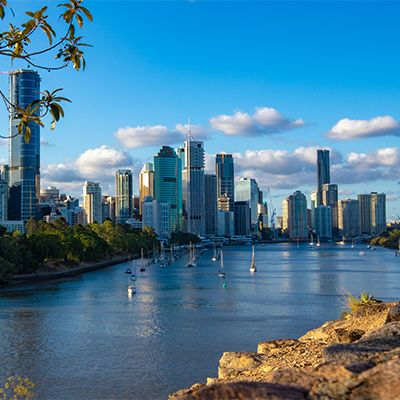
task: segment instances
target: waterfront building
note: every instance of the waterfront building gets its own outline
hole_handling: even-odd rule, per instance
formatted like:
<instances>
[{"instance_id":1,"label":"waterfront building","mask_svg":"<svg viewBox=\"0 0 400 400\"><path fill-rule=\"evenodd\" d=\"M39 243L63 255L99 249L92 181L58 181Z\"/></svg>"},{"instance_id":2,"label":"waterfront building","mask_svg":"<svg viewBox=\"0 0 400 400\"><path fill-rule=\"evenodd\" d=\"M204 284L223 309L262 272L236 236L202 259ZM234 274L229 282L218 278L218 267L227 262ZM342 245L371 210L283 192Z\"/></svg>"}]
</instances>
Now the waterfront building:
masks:
<instances>
[{"instance_id":1,"label":"waterfront building","mask_svg":"<svg viewBox=\"0 0 400 400\"><path fill-rule=\"evenodd\" d=\"M307 202L306 197L301 191L296 191L291 195L284 199L282 203L282 207L283 219L282 224L283 228L291 239L304 239L308 237L307 222Z\"/></svg>"},{"instance_id":2,"label":"waterfront building","mask_svg":"<svg viewBox=\"0 0 400 400\"><path fill-rule=\"evenodd\" d=\"M0 180L0 221L3 221L8 219L8 185L6 181L1 179Z\"/></svg>"},{"instance_id":3,"label":"waterfront building","mask_svg":"<svg viewBox=\"0 0 400 400\"><path fill-rule=\"evenodd\" d=\"M265 203L259 202L258 207L258 226L260 231L264 230L263 229L268 227L268 208L267 203Z\"/></svg>"},{"instance_id":4,"label":"waterfront building","mask_svg":"<svg viewBox=\"0 0 400 400\"><path fill-rule=\"evenodd\" d=\"M378 235L385 231L386 231L386 195L383 193L379 194L375 192L371 193L371 235Z\"/></svg>"},{"instance_id":5,"label":"waterfront building","mask_svg":"<svg viewBox=\"0 0 400 400\"><path fill-rule=\"evenodd\" d=\"M23 234L24 232L25 234L25 222L21 220L20 221L14 220L3 220L5 221L0 221L0 226L1 226L5 227L7 232L10 233L15 232L13 231L18 231Z\"/></svg>"},{"instance_id":6,"label":"waterfront building","mask_svg":"<svg viewBox=\"0 0 400 400\"><path fill-rule=\"evenodd\" d=\"M18 110L11 107L9 118L9 131L11 138L9 142L10 167L9 176L9 185L14 188L12 195L15 201L11 216L16 219L20 219L26 222L31 217L35 217L39 200L40 192L40 125L35 123L29 123L31 134L29 142L25 141L24 135L18 134L18 125L20 121ZM28 70L17 70L9 73L10 85L10 94L9 92L10 103L19 107L26 107L36 100L40 99L40 79L39 75L36 71Z\"/></svg>"},{"instance_id":7,"label":"waterfront building","mask_svg":"<svg viewBox=\"0 0 400 400\"><path fill-rule=\"evenodd\" d=\"M228 207L218 208L219 210L226 211L233 211L233 206L235 198L234 173L234 160L232 154L223 154L217 154L215 159L216 163L215 166L217 182L217 197L221 198L224 196L229 200Z\"/></svg>"},{"instance_id":8,"label":"waterfront building","mask_svg":"<svg viewBox=\"0 0 400 400\"><path fill-rule=\"evenodd\" d=\"M218 236L221 236L230 237L234 235L234 212L232 211L218 211L217 213L218 229Z\"/></svg>"},{"instance_id":9,"label":"waterfront building","mask_svg":"<svg viewBox=\"0 0 400 400\"><path fill-rule=\"evenodd\" d=\"M99 183L85 181L83 188L83 196L84 220L84 224L90 224L95 222L99 223L103 223L102 212L102 201L101 188Z\"/></svg>"},{"instance_id":10,"label":"waterfront building","mask_svg":"<svg viewBox=\"0 0 400 400\"><path fill-rule=\"evenodd\" d=\"M116 182L115 211L116 223L124 224L128 218L133 218L133 183L132 174L131 170L118 170L116 173L115 184Z\"/></svg>"},{"instance_id":11,"label":"waterfront building","mask_svg":"<svg viewBox=\"0 0 400 400\"><path fill-rule=\"evenodd\" d=\"M338 184L327 184L322 184L322 205L330 207L331 211L331 215L332 221L331 220L332 231L331 236L336 237L338 236Z\"/></svg>"},{"instance_id":12,"label":"waterfront building","mask_svg":"<svg viewBox=\"0 0 400 400\"><path fill-rule=\"evenodd\" d=\"M146 162L143 167L139 175L139 215L142 215L142 204L145 198L151 196L149 197L154 197L154 167L152 163Z\"/></svg>"},{"instance_id":13,"label":"waterfront building","mask_svg":"<svg viewBox=\"0 0 400 400\"><path fill-rule=\"evenodd\" d=\"M276 219L276 227L279 229L283 230L283 216L277 216Z\"/></svg>"},{"instance_id":14,"label":"waterfront building","mask_svg":"<svg viewBox=\"0 0 400 400\"><path fill-rule=\"evenodd\" d=\"M360 223L359 202L358 200L350 199L344 200L338 200L338 232L340 236L345 237L354 237L360 235Z\"/></svg>"},{"instance_id":15,"label":"waterfront building","mask_svg":"<svg viewBox=\"0 0 400 400\"><path fill-rule=\"evenodd\" d=\"M359 194L358 196L359 208L359 212L360 232L362 234L371 234L371 195L369 194Z\"/></svg>"},{"instance_id":16,"label":"waterfront building","mask_svg":"<svg viewBox=\"0 0 400 400\"><path fill-rule=\"evenodd\" d=\"M218 197L217 202L217 207L219 211L229 211L231 210L230 199L226 194L224 194L220 197Z\"/></svg>"},{"instance_id":17,"label":"waterfront building","mask_svg":"<svg viewBox=\"0 0 400 400\"><path fill-rule=\"evenodd\" d=\"M317 236L320 240L328 240L332 238L332 221L331 210L330 206L320 205L314 209L315 217L315 232Z\"/></svg>"},{"instance_id":18,"label":"waterfront building","mask_svg":"<svg viewBox=\"0 0 400 400\"><path fill-rule=\"evenodd\" d=\"M253 229L257 226L258 218L259 189L256 179L250 178L241 178L237 183L235 189L235 197L236 201L247 201L249 205L251 214L251 225Z\"/></svg>"},{"instance_id":19,"label":"waterfront building","mask_svg":"<svg viewBox=\"0 0 400 400\"><path fill-rule=\"evenodd\" d=\"M44 188L40 189L40 202L49 200L47 199L51 199L58 200L60 197L60 191L58 188L54 187L46 187L48 188Z\"/></svg>"},{"instance_id":20,"label":"waterfront building","mask_svg":"<svg viewBox=\"0 0 400 400\"><path fill-rule=\"evenodd\" d=\"M217 234L217 182L216 175L208 174L204 174L205 184L205 236L212 236Z\"/></svg>"},{"instance_id":21,"label":"waterfront building","mask_svg":"<svg viewBox=\"0 0 400 400\"><path fill-rule=\"evenodd\" d=\"M317 207L318 193L319 192L311 192L310 198L311 198L310 206L311 214L311 229L314 230L315 228L315 208Z\"/></svg>"},{"instance_id":22,"label":"waterfront building","mask_svg":"<svg viewBox=\"0 0 400 400\"><path fill-rule=\"evenodd\" d=\"M159 238L164 240L169 239L171 234L170 213L171 208L169 203L160 203L155 199L149 196L144 199L142 211L143 211L142 218L142 229L145 229L147 227L153 228L155 232Z\"/></svg>"},{"instance_id":23,"label":"waterfront building","mask_svg":"<svg viewBox=\"0 0 400 400\"><path fill-rule=\"evenodd\" d=\"M251 213L248 201L234 201L234 234L240 236L246 236L250 235L251 223Z\"/></svg>"},{"instance_id":24,"label":"waterfront building","mask_svg":"<svg viewBox=\"0 0 400 400\"><path fill-rule=\"evenodd\" d=\"M10 178L10 170L9 165L5 164L1 164L0 167L0 179L6 181L9 186Z\"/></svg>"},{"instance_id":25,"label":"waterfront building","mask_svg":"<svg viewBox=\"0 0 400 400\"><path fill-rule=\"evenodd\" d=\"M178 231L181 229L182 215L182 167L181 160L172 147L167 146L163 146L154 158L154 198L160 203L166 203L170 204L170 221L171 231Z\"/></svg>"},{"instance_id":26,"label":"waterfront building","mask_svg":"<svg viewBox=\"0 0 400 400\"><path fill-rule=\"evenodd\" d=\"M317 149L317 173L318 177L317 198L317 202L316 206L323 205L322 200L322 188L324 184L330 184L330 154L329 150Z\"/></svg>"},{"instance_id":27,"label":"waterfront building","mask_svg":"<svg viewBox=\"0 0 400 400\"><path fill-rule=\"evenodd\" d=\"M203 142L195 141L189 139L184 142L184 147L178 151L182 160L183 169L182 172L182 196L184 223L184 231L201 236L205 236L205 201L204 178L205 155Z\"/></svg>"}]
</instances>

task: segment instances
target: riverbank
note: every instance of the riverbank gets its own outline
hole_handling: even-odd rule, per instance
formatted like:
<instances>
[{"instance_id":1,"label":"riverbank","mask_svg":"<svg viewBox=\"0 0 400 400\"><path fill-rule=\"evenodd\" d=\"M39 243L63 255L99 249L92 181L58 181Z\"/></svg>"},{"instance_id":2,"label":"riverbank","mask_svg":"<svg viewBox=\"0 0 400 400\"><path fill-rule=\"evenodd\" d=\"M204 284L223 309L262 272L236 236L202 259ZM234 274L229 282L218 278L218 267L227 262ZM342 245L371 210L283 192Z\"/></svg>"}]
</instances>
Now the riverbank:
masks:
<instances>
[{"instance_id":1,"label":"riverbank","mask_svg":"<svg viewBox=\"0 0 400 400\"><path fill-rule=\"evenodd\" d=\"M320 327L310 331L298 339L283 339L258 343L257 352L225 352L220 359L217 378L208 378L206 384L197 384L169 396L169 400L217 400L240 399L275 400L302 399L379 400L400 399L400 303L381 303L361 307L344 319L327 322Z\"/></svg>"},{"instance_id":2,"label":"riverbank","mask_svg":"<svg viewBox=\"0 0 400 400\"><path fill-rule=\"evenodd\" d=\"M6 288L34 283L38 283L53 280L74 276L113 266L127 261L131 259L138 258L138 255L125 255L121 256L117 256L96 262L82 263L74 267L61 264L57 271L50 272L45 268L40 269L35 273L29 274L15 275L7 284L0 287L0 290Z\"/></svg>"}]
</instances>

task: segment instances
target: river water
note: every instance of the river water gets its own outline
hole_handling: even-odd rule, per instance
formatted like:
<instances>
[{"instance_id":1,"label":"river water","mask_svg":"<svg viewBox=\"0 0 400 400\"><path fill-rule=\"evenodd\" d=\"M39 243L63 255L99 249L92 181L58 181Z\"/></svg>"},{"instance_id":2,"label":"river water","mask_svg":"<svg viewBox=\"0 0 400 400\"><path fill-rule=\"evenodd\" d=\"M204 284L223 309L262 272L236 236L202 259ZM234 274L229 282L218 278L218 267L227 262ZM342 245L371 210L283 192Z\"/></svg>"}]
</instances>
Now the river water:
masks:
<instances>
[{"instance_id":1,"label":"river water","mask_svg":"<svg viewBox=\"0 0 400 400\"><path fill-rule=\"evenodd\" d=\"M400 296L400 257L394 257L394 252L385 249L369 250L362 246L355 247L322 244L320 248L312 248L308 245L272 244L256 246L256 261L258 272L252 276L249 272L251 246L224 247L226 287L217 275L219 264L211 261L211 251L205 251L197 268L187 269L183 258L165 269L153 266L138 275L136 296L129 300L127 295L126 263L102 270L55 282L15 288L0 294L0 383L6 376L15 374L27 376L35 383L39 399L61 400L122 399L164 399L167 394L217 374L218 361L223 351L255 351L258 341L284 337L297 337L326 320L336 319L343 307L343 295L349 293L359 294L363 289L384 300L398 300ZM366 251L364 256L359 255L360 250Z\"/></svg>"}]
</instances>

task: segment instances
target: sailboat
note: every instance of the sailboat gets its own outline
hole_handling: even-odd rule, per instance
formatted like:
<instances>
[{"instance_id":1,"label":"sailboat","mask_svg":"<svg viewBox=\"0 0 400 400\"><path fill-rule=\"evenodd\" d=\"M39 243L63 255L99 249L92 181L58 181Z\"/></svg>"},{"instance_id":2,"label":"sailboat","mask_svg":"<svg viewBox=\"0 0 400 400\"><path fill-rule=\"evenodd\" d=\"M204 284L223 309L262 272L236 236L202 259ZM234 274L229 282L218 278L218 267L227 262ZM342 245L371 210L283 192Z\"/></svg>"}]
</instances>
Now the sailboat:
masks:
<instances>
[{"instance_id":1,"label":"sailboat","mask_svg":"<svg viewBox=\"0 0 400 400\"><path fill-rule=\"evenodd\" d=\"M131 285L128 285L128 297L132 297L133 295L136 291L136 289L134 285L133 284L129 284Z\"/></svg>"},{"instance_id":2,"label":"sailboat","mask_svg":"<svg viewBox=\"0 0 400 400\"><path fill-rule=\"evenodd\" d=\"M192 245L192 243L190 243L189 252L189 260L187 264L187 266L188 268L195 267L197 266L196 259L195 255L194 248Z\"/></svg>"},{"instance_id":3,"label":"sailboat","mask_svg":"<svg viewBox=\"0 0 400 400\"><path fill-rule=\"evenodd\" d=\"M216 248L216 247L214 243L214 252L212 257L212 261L218 261L219 257L219 255Z\"/></svg>"},{"instance_id":4,"label":"sailboat","mask_svg":"<svg viewBox=\"0 0 400 400\"><path fill-rule=\"evenodd\" d=\"M320 240L318 235L317 242L316 246L319 247L320 247L321 243L320 245Z\"/></svg>"},{"instance_id":5,"label":"sailboat","mask_svg":"<svg viewBox=\"0 0 400 400\"><path fill-rule=\"evenodd\" d=\"M133 266L130 276L130 280L132 281L136 281L137 277L136 276L136 261L134 260L132 260L132 268Z\"/></svg>"},{"instance_id":6,"label":"sailboat","mask_svg":"<svg viewBox=\"0 0 400 400\"><path fill-rule=\"evenodd\" d=\"M257 270L255 263L255 253L254 244L252 247L252 258L251 262L250 271L251 273L255 273Z\"/></svg>"},{"instance_id":7,"label":"sailboat","mask_svg":"<svg viewBox=\"0 0 400 400\"><path fill-rule=\"evenodd\" d=\"M313 246L314 244L313 239L313 235L311 232L311 236L310 243L309 242L310 246Z\"/></svg>"},{"instance_id":8,"label":"sailboat","mask_svg":"<svg viewBox=\"0 0 400 400\"><path fill-rule=\"evenodd\" d=\"M141 249L141 263L140 272L142 272L146 271L144 260L144 252L142 247Z\"/></svg>"},{"instance_id":9,"label":"sailboat","mask_svg":"<svg viewBox=\"0 0 400 400\"><path fill-rule=\"evenodd\" d=\"M352 241L351 248L354 248L355 246L355 242L353 238Z\"/></svg>"},{"instance_id":10,"label":"sailboat","mask_svg":"<svg viewBox=\"0 0 400 400\"><path fill-rule=\"evenodd\" d=\"M223 250L221 248L220 257L220 269L218 273L218 276L222 278L225 278L226 274L223 270L224 268L223 254Z\"/></svg>"},{"instance_id":11,"label":"sailboat","mask_svg":"<svg viewBox=\"0 0 400 400\"><path fill-rule=\"evenodd\" d=\"M297 237L297 243L296 247L299 248L300 247L299 244L299 240Z\"/></svg>"}]
</instances>

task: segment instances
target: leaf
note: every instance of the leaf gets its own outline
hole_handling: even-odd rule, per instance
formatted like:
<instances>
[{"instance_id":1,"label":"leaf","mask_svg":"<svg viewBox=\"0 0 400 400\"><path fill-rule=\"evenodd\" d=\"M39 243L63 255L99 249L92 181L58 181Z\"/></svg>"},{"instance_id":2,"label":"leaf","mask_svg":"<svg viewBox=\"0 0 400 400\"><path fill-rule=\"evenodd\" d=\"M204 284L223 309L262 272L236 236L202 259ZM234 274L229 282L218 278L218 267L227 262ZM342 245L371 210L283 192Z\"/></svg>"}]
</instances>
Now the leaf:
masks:
<instances>
[{"instance_id":1,"label":"leaf","mask_svg":"<svg viewBox=\"0 0 400 400\"><path fill-rule=\"evenodd\" d=\"M31 136L31 130L29 126L25 126L25 130L24 137L26 143L29 143Z\"/></svg>"},{"instance_id":2,"label":"leaf","mask_svg":"<svg viewBox=\"0 0 400 400\"><path fill-rule=\"evenodd\" d=\"M83 26L83 20L82 16L78 15L80 14L75 14L75 17L77 22L80 28L81 27Z\"/></svg>"},{"instance_id":3,"label":"leaf","mask_svg":"<svg viewBox=\"0 0 400 400\"><path fill-rule=\"evenodd\" d=\"M92 15L86 7L80 6L79 8L92 23L93 19Z\"/></svg>"}]
</instances>

